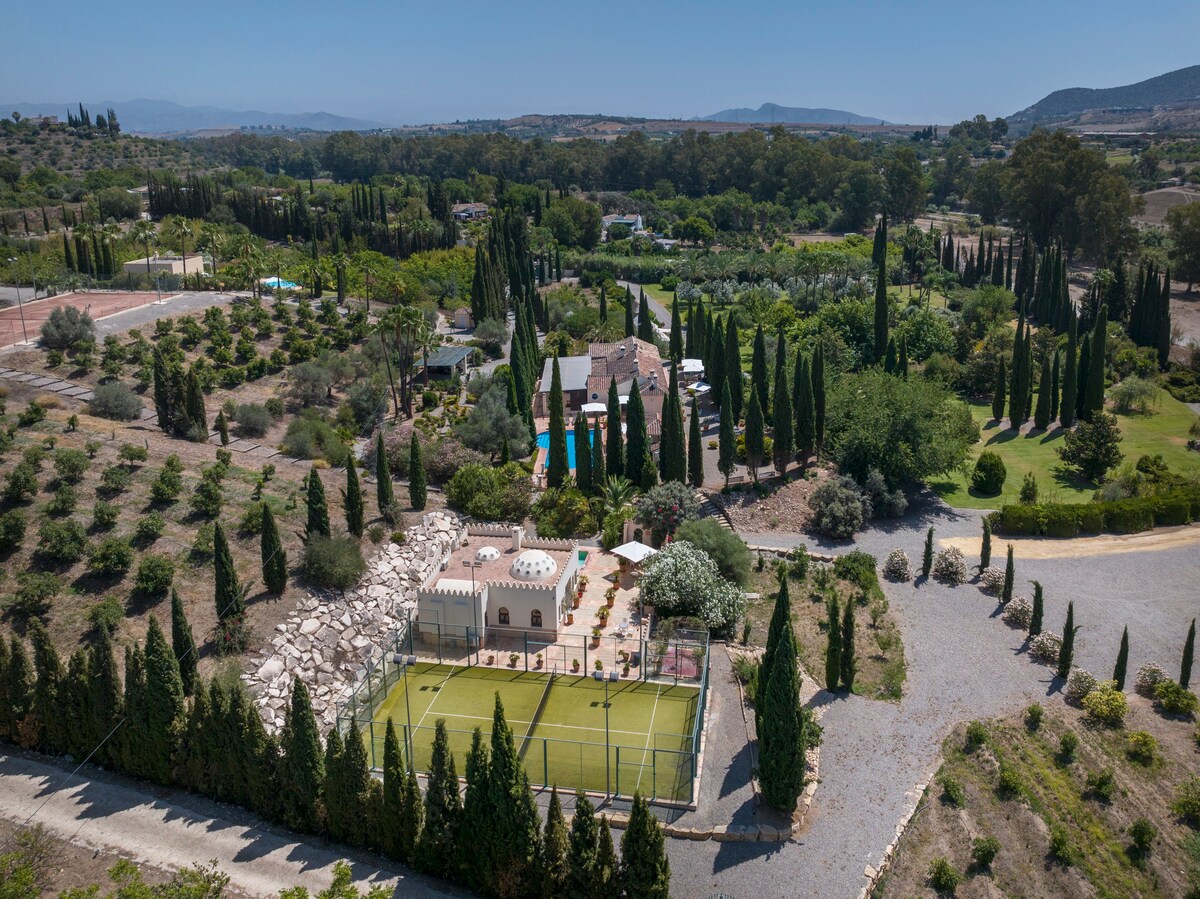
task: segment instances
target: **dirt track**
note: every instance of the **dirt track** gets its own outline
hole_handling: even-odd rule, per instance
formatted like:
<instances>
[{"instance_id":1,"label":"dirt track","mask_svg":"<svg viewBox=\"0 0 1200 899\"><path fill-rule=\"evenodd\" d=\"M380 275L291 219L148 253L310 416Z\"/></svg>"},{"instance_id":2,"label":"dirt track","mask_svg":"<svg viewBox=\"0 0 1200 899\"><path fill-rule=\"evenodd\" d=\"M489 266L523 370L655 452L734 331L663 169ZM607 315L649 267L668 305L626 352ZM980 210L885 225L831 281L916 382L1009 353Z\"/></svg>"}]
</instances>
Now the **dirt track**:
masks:
<instances>
[{"instance_id":1,"label":"dirt track","mask_svg":"<svg viewBox=\"0 0 1200 899\"><path fill-rule=\"evenodd\" d=\"M1038 538L994 538L994 545L1005 547L1011 543L1016 559L1040 559L1075 558L1167 550L1200 544L1200 526L1191 525L1171 528L1161 528L1147 532L1128 535L1107 535L1066 539ZM978 552L979 541L978 537L954 537L937 541L944 547L956 547L968 555Z\"/></svg>"}]
</instances>

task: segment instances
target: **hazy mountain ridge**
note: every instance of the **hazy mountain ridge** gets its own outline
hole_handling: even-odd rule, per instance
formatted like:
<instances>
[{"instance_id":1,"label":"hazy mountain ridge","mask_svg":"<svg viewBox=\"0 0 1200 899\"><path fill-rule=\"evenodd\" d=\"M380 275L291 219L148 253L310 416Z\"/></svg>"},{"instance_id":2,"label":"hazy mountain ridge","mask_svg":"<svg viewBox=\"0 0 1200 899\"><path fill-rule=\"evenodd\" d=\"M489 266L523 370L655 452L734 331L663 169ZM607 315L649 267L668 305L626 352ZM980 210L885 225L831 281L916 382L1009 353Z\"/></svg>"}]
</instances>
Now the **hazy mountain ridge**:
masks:
<instances>
[{"instance_id":1,"label":"hazy mountain ridge","mask_svg":"<svg viewBox=\"0 0 1200 899\"><path fill-rule=\"evenodd\" d=\"M875 117L869 117L842 110L822 108L788 107L772 103L764 103L756 110L748 108L736 108L728 109L709 115L698 118L703 121L765 123L777 122L782 123L804 123L842 125L883 125L888 124L885 120Z\"/></svg>"},{"instance_id":2,"label":"hazy mountain ridge","mask_svg":"<svg viewBox=\"0 0 1200 899\"><path fill-rule=\"evenodd\" d=\"M1137 83L1102 89L1076 87L1054 91L1034 104L1010 117L1013 121L1032 120L1074 115L1088 110L1144 108L1200 101L1200 65L1195 65L1153 77Z\"/></svg>"},{"instance_id":3,"label":"hazy mountain ridge","mask_svg":"<svg viewBox=\"0 0 1200 899\"><path fill-rule=\"evenodd\" d=\"M123 131L153 133L183 132L214 128L270 125L294 129L308 129L320 131L369 130L386 127L383 123L322 112L293 113L274 113L255 110L240 111L211 106L187 106L166 100L137 99L126 101L83 101L93 115L110 107L114 109ZM78 102L0 104L5 113L17 111L23 116L56 115L64 122L68 110L77 112Z\"/></svg>"}]
</instances>

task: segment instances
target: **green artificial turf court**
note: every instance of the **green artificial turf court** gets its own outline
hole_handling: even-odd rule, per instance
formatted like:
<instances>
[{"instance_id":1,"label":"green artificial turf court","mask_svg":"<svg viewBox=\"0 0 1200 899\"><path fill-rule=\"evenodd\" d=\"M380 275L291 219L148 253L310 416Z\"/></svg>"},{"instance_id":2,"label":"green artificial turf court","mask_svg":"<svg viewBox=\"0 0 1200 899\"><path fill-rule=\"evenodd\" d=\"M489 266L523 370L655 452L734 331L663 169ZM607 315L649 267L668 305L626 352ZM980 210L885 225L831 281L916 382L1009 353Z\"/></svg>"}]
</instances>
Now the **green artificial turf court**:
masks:
<instances>
[{"instance_id":1,"label":"green artificial turf court","mask_svg":"<svg viewBox=\"0 0 1200 899\"><path fill-rule=\"evenodd\" d=\"M455 667L432 664L415 664L378 706L365 733L373 767L382 766L385 723L391 717L401 743L411 714L415 767L427 772L437 719L445 720L458 775L462 776L474 727L490 735L496 693L500 695L508 722L532 784L604 792L609 782L613 791L630 796L636 791L657 799L686 801L691 798L693 769L692 736L701 691L696 687L627 680L609 683L609 765L605 764L605 685L586 676L559 674L550 685L550 674L483 667Z\"/></svg>"}]
</instances>

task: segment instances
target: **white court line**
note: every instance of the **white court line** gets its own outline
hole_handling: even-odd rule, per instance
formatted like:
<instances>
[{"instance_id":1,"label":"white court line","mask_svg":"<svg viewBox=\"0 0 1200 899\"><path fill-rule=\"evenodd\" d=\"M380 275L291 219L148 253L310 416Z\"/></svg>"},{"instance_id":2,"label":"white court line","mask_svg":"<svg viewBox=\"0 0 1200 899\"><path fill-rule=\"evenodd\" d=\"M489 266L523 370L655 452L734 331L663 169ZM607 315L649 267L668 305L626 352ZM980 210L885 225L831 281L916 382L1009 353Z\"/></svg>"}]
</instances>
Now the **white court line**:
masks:
<instances>
[{"instance_id":1,"label":"white court line","mask_svg":"<svg viewBox=\"0 0 1200 899\"><path fill-rule=\"evenodd\" d=\"M439 685L429 705L426 709L418 723L413 731L419 730L425 720L440 694L441 689L454 673L452 669ZM407 691L407 681L405 687Z\"/></svg>"},{"instance_id":2,"label":"white court line","mask_svg":"<svg viewBox=\"0 0 1200 899\"><path fill-rule=\"evenodd\" d=\"M538 729L554 727L566 729L599 733L604 733L604 728L591 727L579 725L542 722L538 723ZM439 713L438 717L449 718L464 718L470 720L490 723L493 718L451 713ZM631 731L617 730L609 728L609 733L624 734L639 737L647 736L645 731ZM514 725L527 725L533 722L516 719L507 719L510 727ZM683 738L686 734L678 734Z\"/></svg>"},{"instance_id":3,"label":"white court line","mask_svg":"<svg viewBox=\"0 0 1200 899\"><path fill-rule=\"evenodd\" d=\"M642 765L639 769L638 779L634 789L636 793L640 788L640 783L645 765L645 752L650 749L650 743L653 738L653 724L662 690L662 686L659 686L656 696L649 725L647 730L646 747L643 751Z\"/></svg>"}]
</instances>

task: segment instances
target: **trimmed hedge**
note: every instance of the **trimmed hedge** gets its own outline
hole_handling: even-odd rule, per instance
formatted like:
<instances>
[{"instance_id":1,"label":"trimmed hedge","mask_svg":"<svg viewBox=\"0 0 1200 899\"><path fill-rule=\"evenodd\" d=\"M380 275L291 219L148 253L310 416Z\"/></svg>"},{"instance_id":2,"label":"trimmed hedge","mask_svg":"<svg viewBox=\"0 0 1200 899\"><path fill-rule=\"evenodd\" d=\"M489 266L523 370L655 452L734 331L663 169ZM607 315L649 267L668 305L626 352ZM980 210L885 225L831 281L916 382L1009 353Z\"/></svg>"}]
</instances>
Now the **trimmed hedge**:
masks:
<instances>
[{"instance_id":1,"label":"trimmed hedge","mask_svg":"<svg viewBox=\"0 0 1200 899\"><path fill-rule=\"evenodd\" d=\"M997 535L1067 537L1103 533L1128 534L1160 527L1184 525L1200 519L1200 490L1186 489L1165 492L1160 494L1112 501L1075 504L1008 505L990 516L992 529Z\"/></svg>"}]
</instances>

